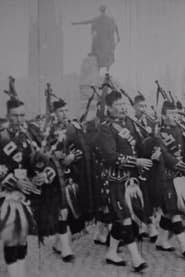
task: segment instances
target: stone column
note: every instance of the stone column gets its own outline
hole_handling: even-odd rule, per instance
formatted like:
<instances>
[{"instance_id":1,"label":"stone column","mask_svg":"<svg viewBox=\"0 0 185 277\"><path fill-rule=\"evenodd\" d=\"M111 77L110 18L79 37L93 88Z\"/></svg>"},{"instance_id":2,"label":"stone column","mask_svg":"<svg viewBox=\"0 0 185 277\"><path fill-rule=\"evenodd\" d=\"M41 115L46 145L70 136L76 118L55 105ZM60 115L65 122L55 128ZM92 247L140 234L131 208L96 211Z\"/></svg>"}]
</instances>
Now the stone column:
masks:
<instances>
[{"instance_id":1,"label":"stone column","mask_svg":"<svg viewBox=\"0 0 185 277\"><path fill-rule=\"evenodd\" d=\"M62 0L30 0L29 3L30 27L29 38L29 76L30 98L30 105L32 113L43 113L45 110L45 101L44 92L47 82L51 83L53 90L54 94L60 95L62 89L63 67L63 52L62 19Z\"/></svg>"}]
</instances>

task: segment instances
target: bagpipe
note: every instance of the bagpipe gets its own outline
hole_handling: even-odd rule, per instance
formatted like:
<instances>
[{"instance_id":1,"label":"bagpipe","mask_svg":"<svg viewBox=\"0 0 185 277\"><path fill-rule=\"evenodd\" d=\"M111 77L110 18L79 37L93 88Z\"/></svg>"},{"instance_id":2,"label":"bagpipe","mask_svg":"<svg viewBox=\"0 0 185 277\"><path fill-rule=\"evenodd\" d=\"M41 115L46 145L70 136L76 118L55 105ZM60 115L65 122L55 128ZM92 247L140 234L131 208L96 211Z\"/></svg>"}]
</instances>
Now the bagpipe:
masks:
<instances>
[{"instance_id":1,"label":"bagpipe","mask_svg":"<svg viewBox=\"0 0 185 277\"><path fill-rule=\"evenodd\" d=\"M52 88L50 83L48 83L46 84L45 95L45 110L44 123L42 128L43 138L41 148L42 151L45 152L47 147L47 141L50 134L51 128L54 121L53 111L52 98L53 97L58 99L58 97L53 93Z\"/></svg>"},{"instance_id":2,"label":"bagpipe","mask_svg":"<svg viewBox=\"0 0 185 277\"><path fill-rule=\"evenodd\" d=\"M144 207L144 202L142 192L140 187L141 183L141 181L137 178L128 177L127 181L125 183L124 181L125 193L125 199L131 215L133 220L138 223L143 222L148 223L148 220L145 214ZM100 89L102 89L102 94L98 94L99 98L98 97L100 108L100 121L103 121L106 117L106 111L105 98L109 91L115 90L119 92L125 97L127 98L129 102L132 107L134 106L134 102L131 97L128 93L113 82L111 76L108 74L106 74L104 81ZM145 127L141 125L141 123L135 118L130 115L126 114L126 117L130 119L132 121L138 132L140 137L143 139L142 131L147 136L151 135ZM140 171L139 177L143 176L143 172L142 171L142 175ZM133 152L134 156L135 152Z\"/></svg>"}]
</instances>

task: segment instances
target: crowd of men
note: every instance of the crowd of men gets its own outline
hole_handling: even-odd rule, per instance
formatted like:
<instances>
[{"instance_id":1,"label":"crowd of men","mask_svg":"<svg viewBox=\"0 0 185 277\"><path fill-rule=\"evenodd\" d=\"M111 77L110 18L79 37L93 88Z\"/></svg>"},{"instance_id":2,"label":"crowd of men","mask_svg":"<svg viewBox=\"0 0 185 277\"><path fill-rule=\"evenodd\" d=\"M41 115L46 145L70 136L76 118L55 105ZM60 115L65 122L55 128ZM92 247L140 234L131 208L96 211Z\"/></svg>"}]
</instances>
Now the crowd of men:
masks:
<instances>
[{"instance_id":1,"label":"crowd of men","mask_svg":"<svg viewBox=\"0 0 185 277\"><path fill-rule=\"evenodd\" d=\"M96 232L93 238L95 244L107 245L106 263L116 266L126 266L126 262L120 255L118 250L120 246L128 248L135 272L141 272L148 266L138 249L137 240L146 233L151 243L156 243L156 250L163 251L174 251L175 249L170 243L170 238L174 235L178 242L183 257L185 257L185 236L183 222L183 216L185 209L184 203L185 145L185 133L182 123L183 113L179 114L175 102L167 100L163 102L160 118L160 122L146 114L146 101L143 95L137 95L133 101L135 117L129 115L128 108L128 99L117 89L112 89L105 96L105 108L103 120L99 116L100 101L97 106L97 114L95 118L82 124L78 120L69 118L68 104L61 98L52 102L52 116L41 126L35 121L27 121L25 117L25 109L24 104L15 93L10 98L7 102L7 112L6 121L1 121L0 143L0 232L4 245L4 257L10 277L26 277L25 260L27 253L27 241L28 235L37 235L42 242L46 236L55 235L55 241L53 251L61 256L64 262L70 262L76 259L71 247L70 234L76 234L85 229L87 222L95 220L96 224ZM156 210L160 217L158 226L155 220Z\"/></svg>"}]
</instances>

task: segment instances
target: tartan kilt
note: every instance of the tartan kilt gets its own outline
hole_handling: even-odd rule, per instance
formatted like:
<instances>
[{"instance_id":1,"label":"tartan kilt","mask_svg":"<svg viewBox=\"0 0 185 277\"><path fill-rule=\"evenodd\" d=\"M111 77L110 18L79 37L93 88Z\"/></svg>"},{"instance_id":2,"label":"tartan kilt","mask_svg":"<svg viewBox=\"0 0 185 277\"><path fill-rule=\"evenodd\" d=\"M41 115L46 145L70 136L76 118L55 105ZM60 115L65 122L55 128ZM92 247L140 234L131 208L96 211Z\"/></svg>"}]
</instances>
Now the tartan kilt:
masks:
<instances>
[{"instance_id":1,"label":"tartan kilt","mask_svg":"<svg viewBox=\"0 0 185 277\"><path fill-rule=\"evenodd\" d=\"M58 182L56 181L55 181L51 184L45 184L43 185L41 195L33 195L31 199L31 204L34 216L37 226L36 232L32 233L33 234L38 235L41 241L44 237L56 234L58 231L58 222L60 213L61 205L61 194Z\"/></svg>"},{"instance_id":2,"label":"tartan kilt","mask_svg":"<svg viewBox=\"0 0 185 277\"><path fill-rule=\"evenodd\" d=\"M173 178L167 178L165 182L165 184L161 192L161 205L162 211L166 214L170 214L168 215L172 216L180 214L180 212L177 205L177 196L173 181Z\"/></svg>"},{"instance_id":3,"label":"tartan kilt","mask_svg":"<svg viewBox=\"0 0 185 277\"><path fill-rule=\"evenodd\" d=\"M104 204L108 209L109 213L109 218L111 222L116 221L121 221L121 222L125 219L131 217L131 215L128 207L125 200L125 190L124 181L112 180L106 180L103 185L103 186L101 190L102 200Z\"/></svg>"}]
</instances>

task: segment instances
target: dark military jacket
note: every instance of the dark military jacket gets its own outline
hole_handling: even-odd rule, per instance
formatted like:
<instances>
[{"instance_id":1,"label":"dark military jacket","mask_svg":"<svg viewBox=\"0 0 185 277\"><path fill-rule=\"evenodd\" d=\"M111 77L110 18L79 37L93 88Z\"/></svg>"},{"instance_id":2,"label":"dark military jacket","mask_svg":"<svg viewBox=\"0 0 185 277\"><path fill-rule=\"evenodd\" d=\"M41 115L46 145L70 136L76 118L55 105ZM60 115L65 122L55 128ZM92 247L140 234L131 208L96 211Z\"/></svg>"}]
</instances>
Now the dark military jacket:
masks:
<instances>
[{"instance_id":1,"label":"dark military jacket","mask_svg":"<svg viewBox=\"0 0 185 277\"><path fill-rule=\"evenodd\" d=\"M105 121L101 126L99 133L99 138L97 143L99 148L101 152L102 158L104 161L105 166L108 171L108 174L111 179L116 179L121 181L126 178L133 175L137 175L136 162L136 158L137 158L141 141L141 138L137 131L136 127L132 120L126 117L125 121L121 121L117 119L110 118Z\"/></svg>"},{"instance_id":2,"label":"dark military jacket","mask_svg":"<svg viewBox=\"0 0 185 277\"><path fill-rule=\"evenodd\" d=\"M163 146L163 153L165 164L165 168L173 170L177 169L175 168L177 164L180 160L184 161L185 153L185 138L183 134L183 132L180 126L176 125L175 126L171 126L163 124L160 129L160 135Z\"/></svg>"},{"instance_id":3,"label":"dark military jacket","mask_svg":"<svg viewBox=\"0 0 185 277\"><path fill-rule=\"evenodd\" d=\"M1 184L7 188L16 189L16 183L14 179L20 177L19 174L23 174L25 178L26 177L31 178L36 174L36 172L45 170L46 175L53 180L55 176L54 169L50 168L48 159L44 155L39 152L39 146L36 140L33 139L36 133L32 133L32 127L26 125L24 129L20 132L16 132L10 128L6 128L0 132L0 165L5 167L7 172L2 173L0 177ZM52 176L49 177L50 173Z\"/></svg>"}]
</instances>

